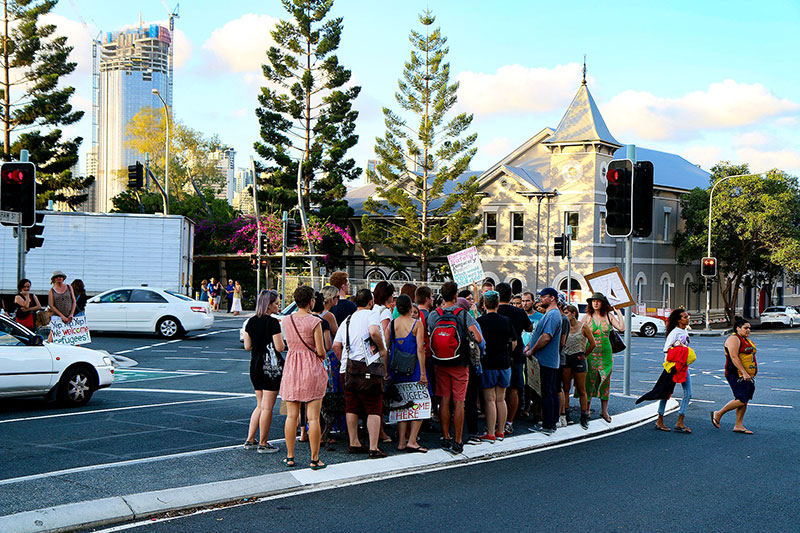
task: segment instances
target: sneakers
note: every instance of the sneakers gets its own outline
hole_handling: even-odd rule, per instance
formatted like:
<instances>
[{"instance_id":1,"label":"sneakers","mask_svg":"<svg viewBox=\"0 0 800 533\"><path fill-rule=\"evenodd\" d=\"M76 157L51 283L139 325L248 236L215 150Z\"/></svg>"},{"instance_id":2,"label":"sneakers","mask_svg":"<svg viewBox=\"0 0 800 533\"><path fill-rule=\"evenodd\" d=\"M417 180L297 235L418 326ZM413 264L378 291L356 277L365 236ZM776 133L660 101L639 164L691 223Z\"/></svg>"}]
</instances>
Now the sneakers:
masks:
<instances>
[{"instance_id":1,"label":"sneakers","mask_svg":"<svg viewBox=\"0 0 800 533\"><path fill-rule=\"evenodd\" d=\"M563 428L567 427L567 420L565 415L561 415L558 422L557 427L559 427Z\"/></svg>"},{"instance_id":2,"label":"sneakers","mask_svg":"<svg viewBox=\"0 0 800 533\"><path fill-rule=\"evenodd\" d=\"M537 423L532 426L529 429L530 432L540 432L542 431L542 427L541 423Z\"/></svg>"},{"instance_id":3,"label":"sneakers","mask_svg":"<svg viewBox=\"0 0 800 533\"><path fill-rule=\"evenodd\" d=\"M453 443L452 439L442 437L441 439L440 437L441 448L444 450L450 451L453 445Z\"/></svg>"},{"instance_id":4,"label":"sneakers","mask_svg":"<svg viewBox=\"0 0 800 533\"><path fill-rule=\"evenodd\" d=\"M455 442L453 442L451 448L448 450L452 453L457 454L461 454L463 451L463 443Z\"/></svg>"},{"instance_id":5,"label":"sneakers","mask_svg":"<svg viewBox=\"0 0 800 533\"><path fill-rule=\"evenodd\" d=\"M588 430L589 426L588 421L588 415L584 413L582 413L580 419L580 423L581 427L585 430Z\"/></svg>"},{"instance_id":6,"label":"sneakers","mask_svg":"<svg viewBox=\"0 0 800 533\"><path fill-rule=\"evenodd\" d=\"M513 427L512 423L508 422L506 422L504 430L505 435L507 436L513 434Z\"/></svg>"},{"instance_id":7,"label":"sneakers","mask_svg":"<svg viewBox=\"0 0 800 533\"><path fill-rule=\"evenodd\" d=\"M265 454L278 452L280 448L270 443L265 444L267 445L258 445L257 449L257 453L261 454L263 453Z\"/></svg>"},{"instance_id":8,"label":"sneakers","mask_svg":"<svg viewBox=\"0 0 800 533\"><path fill-rule=\"evenodd\" d=\"M548 436L549 436L553 435L556 431L556 429L551 429L547 428L549 429L542 429L541 432L542 433Z\"/></svg>"},{"instance_id":9,"label":"sneakers","mask_svg":"<svg viewBox=\"0 0 800 533\"><path fill-rule=\"evenodd\" d=\"M568 411L563 415L564 417L566 422L566 426L574 424L574 422L571 418Z\"/></svg>"},{"instance_id":10,"label":"sneakers","mask_svg":"<svg viewBox=\"0 0 800 533\"><path fill-rule=\"evenodd\" d=\"M503 441L504 439L504 433L500 431L497 431L495 434L495 439L498 441Z\"/></svg>"},{"instance_id":11,"label":"sneakers","mask_svg":"<svg viewBox=\"0 0 800 533\"><path fill-rule=\"evenodd\" d=\"M242 447L246 450L254 449L258 446L257 442L253 441L246 441Z\"/></svg>"},{"instance_id":12,"label":"sneakers","mask_svg":"<svg viewBox=\"0 0 800 533\"><path fill-rule=\"evenodd\" d=\"M494 443L496 440L496 436L495 434L491 434L487 432L487 433L479 437L480 441Z\"/></svg>"},{"instance_id":13,"label":"sneakers","mask_svg":"<svg viewBox=\"0 0 800 533\"><path fill-rule=\"evenodd\" d=\"M470 435L466 442L467 445L474 445L481 444L483 441L483 437L478 435Z\"/></svg>"}]
</instances>

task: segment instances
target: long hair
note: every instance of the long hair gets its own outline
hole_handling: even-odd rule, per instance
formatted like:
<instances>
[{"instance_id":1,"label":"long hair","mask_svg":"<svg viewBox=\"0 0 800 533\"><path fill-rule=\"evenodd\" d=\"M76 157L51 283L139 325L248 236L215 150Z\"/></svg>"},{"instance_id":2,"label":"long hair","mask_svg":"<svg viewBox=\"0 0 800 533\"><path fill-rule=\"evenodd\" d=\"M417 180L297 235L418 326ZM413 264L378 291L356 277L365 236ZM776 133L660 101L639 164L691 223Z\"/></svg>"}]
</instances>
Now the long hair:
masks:
<instances>
[{"instance_id":1,"label":"long hair","mask_svg":"<svg viewBox=\"0 0 800 533\"><path fill-rule=\"evenodd\" d=\"M272 290L262 289L258 296L256 305L255 314L258 317L262 317L268 314L268 308L270 304L277 300L278 296L277 292Z\"/></svg>"},{"instance_id":2,"label":"long hair","mask_svg":"<svg viewBox=\"0 0 800 533\"><path fill-rule=\"evenodd\" d=\"M681 317L685 310L681 308L673 309L669 316L667 320L666 331L666 335L669 335L670 332L676 328Z\"/></svg>"},{"instance_id":3,"label":"long hair","mask_svg":"<svg viewBox=\"0 0 800 533\"><path fill-rule=\"evenodd\" d=\"M609 304L606 300L597 300L601 302L601 306L598 311L601 316L607 316L611 310L611 306ZM593 306L590 302L587 306L586 313L593 316L595 310L594 310Z\"/></svg>"}]
</instances>

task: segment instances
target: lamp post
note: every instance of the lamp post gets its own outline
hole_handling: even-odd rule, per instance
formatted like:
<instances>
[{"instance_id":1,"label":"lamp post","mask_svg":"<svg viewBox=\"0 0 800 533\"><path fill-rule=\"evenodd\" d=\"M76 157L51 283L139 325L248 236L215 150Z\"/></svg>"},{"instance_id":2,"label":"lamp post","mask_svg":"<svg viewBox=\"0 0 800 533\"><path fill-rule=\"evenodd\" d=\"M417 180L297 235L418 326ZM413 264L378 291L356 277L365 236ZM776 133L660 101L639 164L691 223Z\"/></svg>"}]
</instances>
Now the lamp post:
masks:
<instances>
[{"instance_id":1,"label":"lamp post","mask_svg":"<svg viewBox=\"0 0 800 533\"><path fill-rule=\"evenodd\" d=\"M164 177L165 185L165 191L167 198L166 211L165 215L168 215L169 203L168 194L168 181L169 159L169 112L168 107L157 88L153 88L152 93L157 96L163 105L165 117L165 179Z\"/></svg>"},{"instance_id":2,"label":"lamp post","mask_svg":"<svg viewBox=\"0 0 800 533\"><path fill-rule=\"evenodd\" d=\"M711 220L713 196L714 190L716 186L724 181L734 178L749 176L759 176L765 173L759 173L757 174L746 174L727 176L721 178L716 181L712 187L709 198L708 228L707 237L707 253L706 257L711 257ZM710 322L709 318L710 310L711 296L708 284L708 280L706 280L706 301L705 324L705 331L710 331Z\"/></svg>"}]
</instances>

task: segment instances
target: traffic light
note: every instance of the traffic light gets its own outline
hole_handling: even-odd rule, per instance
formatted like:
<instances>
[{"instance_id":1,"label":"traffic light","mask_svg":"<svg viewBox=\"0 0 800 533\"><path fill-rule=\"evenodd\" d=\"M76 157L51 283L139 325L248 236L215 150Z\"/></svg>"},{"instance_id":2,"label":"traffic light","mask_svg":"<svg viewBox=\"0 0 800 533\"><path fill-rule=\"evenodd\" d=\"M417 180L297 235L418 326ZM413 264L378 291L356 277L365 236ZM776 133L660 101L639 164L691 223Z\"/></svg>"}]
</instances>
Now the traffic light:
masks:
<instances>
[{"instance_id":1,"label":"traffic light","mask_svg":"<svg viewBox=\"0 0 800 533\"><path fill-rule=\"evenodd\" d=\"M626 237L631 235L633 226L632 221L632 202L633 164L630 159L610 161L606 176L607 181L606 194L606 223L608 235L614 237Z\"/></svg>"},{"instance_id":2,"label":"traffic light","mask_svg":"<svg viewBox=\"0 0 800 533\"><path fill-rule=\"evenodd\" d=\"M567 257L570 244L569 239L566 235L562 233L562 235L554 238L554 243L553 254L554 256L563 258Z\"/></svg>"},{"instance_id":3,"label":"traffic light","mask_svg":"<svg viewBox=\"0 0 800 533\"><path fill-rule=\"evenodd\" d=\"M0 210L20 213L21 219L21 226L28 228L34 225L35 219L36 185L35 181L36 173L36 166L31 162L4 162L0 170ZM1 222L7 226L16 226L16 224Z\"/></svg>"},{"instance_id":4,"label":"traffic light","mask_svg":"<svg viewBox=\"0 0 800 533\"><path fill-rule=\"evenodd\" d=\"M715 277L717 274L717 261L715 257L703 257L701 264L701 275L708 278Z\"/></svg>"},{"instance_id":5,"label":"traffic light","mask_svg":"<svg viewBox=\"0 0 800 533\"><path fill-rule=\"evenodd\" d=\"M143 165L138 161L133 165L128 165L128 189L139 189L143 187Z\"/></svg>"},{"instance_id":6,"label":"traffic light","mask_svg":"<svg viewBox=\"0 0 800 533\"><path fill-rule=\"evenodd\" d=\"M261 251L261 255L270 255L271 253L270 245L269 240L267 235L262 234L259 246Z\"/></svg>"},{"instance_id":7,"label":"traffic light","mask_svg":"<svg viewBox=\"0 0 800 533\"><path fill-rule=\"evenodd\" d=\"M256 255L252 255L250 258L250 264L251 270L255 271L259 270L259 268L258 259Z\"/></svg>"},{"instance_id":8,"label":"traffic light","mask_svg":"<svg viewBox=\"0 0 800 533\"><path fill-rule=\"evenodd\" d=\"M633 222L632 233L634 237L648 237L652 232L653 206L653 172L654 170L652 162L646 161L638 161L635 166L634 178L633 181L632 218Z\"/></svg>"},{"instance_id":9,"label":"traffic light","mask_svg":"<svg viewBox=\"0 0 800 533\"><path fill-rule=\"evenodd\" d=\"M288 219L286 227L286 248L292 248L300 245L303 243L302 228L296 221L292 219Z\"/></svg>"},{"instance_id":10,"label":"traffic light","mask_svg":"<svg viewBox=\"0 0 800 533\"><path fill-rule=\"evenodd\" d=\"M44 230L44 220L45 214L40 212L35 212L35 224L26 231L26 252L31 249L40 247L43 245L44 239L42 235Z\"/></svg>"}]
</instances>

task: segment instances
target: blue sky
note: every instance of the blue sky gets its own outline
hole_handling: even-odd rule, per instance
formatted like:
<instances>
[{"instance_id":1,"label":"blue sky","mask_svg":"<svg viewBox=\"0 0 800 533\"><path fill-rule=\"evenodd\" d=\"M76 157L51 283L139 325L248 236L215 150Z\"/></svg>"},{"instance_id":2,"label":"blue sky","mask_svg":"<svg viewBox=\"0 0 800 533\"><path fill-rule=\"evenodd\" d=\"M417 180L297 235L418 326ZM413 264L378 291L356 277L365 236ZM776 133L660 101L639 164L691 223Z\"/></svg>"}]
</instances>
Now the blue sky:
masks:
<instances>
[{"instance_id":1,"label":"blue sky","mask_svg":"<svg viewBox=\"0 0 800 533\"><path fill-rule=\"evenodd\" d=\"M452 79L460 81L459 110L473 113L478 151L471 168L486 169L545 127L556 127L580 83L583 55L587 54L589 87L611 131L620 142L676 153L707 169L720 160L749 164L755 172L777 167L800 176L800 74L797 68L800 3L796 0L776 1L575 1L568 3L528 1L429 0L425 2L337 0L333 13L344 18L344 34L338 57L363 90L357 101L359 145L350 152L362 169L373 155L374 138L384 134L381 107L399 110L393 96L410 50L409 29L419 29L418 13L431 8L449 44ZM287 16L278 0L232 0L228 2L193 0L182 2L176 25L176 66L174 84L175 117L207 135L215 134L237 150L237 167L247 167L259 129L254 114L262 79L260 69L275 21ZM80 66L68 81L78 89L74 104L87 112L81 123L67 132L85 137L81 160L91 140L91 38L100 31L113 31L142 19L147 23L167 21L167 10L162 0L127 2L73 0L59 3L52 18L74 47L73 58Z\"/></svg>"}]
</instances>

